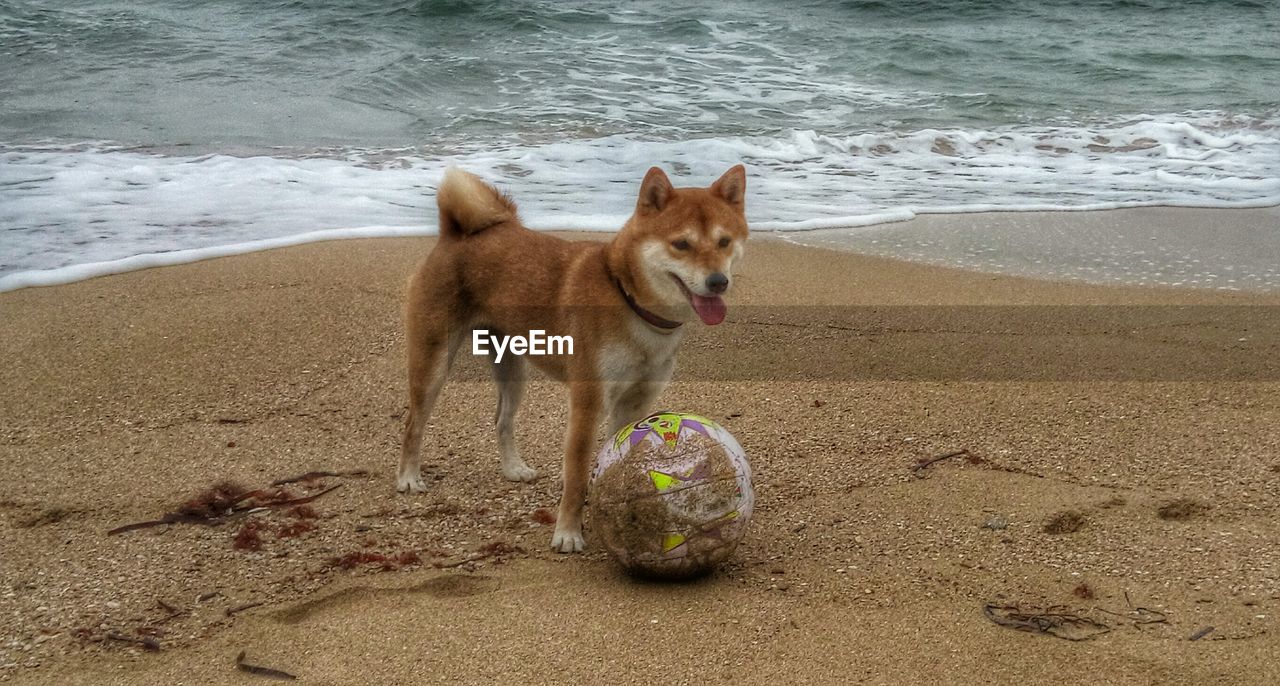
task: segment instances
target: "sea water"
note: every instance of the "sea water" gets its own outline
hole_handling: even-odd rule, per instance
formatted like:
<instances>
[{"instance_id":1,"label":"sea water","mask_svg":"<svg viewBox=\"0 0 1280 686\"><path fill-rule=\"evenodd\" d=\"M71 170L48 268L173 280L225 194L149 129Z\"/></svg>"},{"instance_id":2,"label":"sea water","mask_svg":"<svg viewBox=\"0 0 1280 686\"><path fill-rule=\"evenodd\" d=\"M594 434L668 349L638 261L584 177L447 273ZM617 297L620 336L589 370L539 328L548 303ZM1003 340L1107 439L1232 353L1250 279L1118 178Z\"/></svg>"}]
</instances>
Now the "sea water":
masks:
<instances>
[{"instance_id":1,"label":"sea water","mask_svg":"<svg viewBox=\"0 0 1280 686\"><path fill-rule=\"evenodd\" d=\"M749 174L748 216L755 230L855 232L924 214L1008 210L1078 210L1160 206L1252 208L1280 205L1280 3L1265 1L886 2L719 2L389 1L144 0L100 3L0 0L0 290L317 239L434 233L433 189L450 164L475 172L511 191L531 227L612 231L627 218L645 170L661 165L678 185L705 185L733 164L745 163Z\"/></svg>"}]
</instances>

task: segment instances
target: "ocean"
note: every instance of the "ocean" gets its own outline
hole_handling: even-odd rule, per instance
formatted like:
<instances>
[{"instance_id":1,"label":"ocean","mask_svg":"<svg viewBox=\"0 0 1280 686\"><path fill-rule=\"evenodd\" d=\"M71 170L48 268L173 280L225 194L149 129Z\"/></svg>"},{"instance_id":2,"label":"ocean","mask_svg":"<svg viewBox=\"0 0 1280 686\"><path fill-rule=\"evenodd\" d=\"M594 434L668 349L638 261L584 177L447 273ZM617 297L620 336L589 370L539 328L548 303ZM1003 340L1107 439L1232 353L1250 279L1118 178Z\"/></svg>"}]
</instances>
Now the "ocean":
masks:
<instances>
[{"instance_id":1,"label":"ocean","mask_svg":"<svg viewBox=\"0 0 1280 686\"><path fill-rule=\"evenodd\" d=\"M938 1L649 2L144 0L96 3L0 0L0 290L304 241L351 236L431 234L435 229L433 187L450 164L494 180L518 199L527 224L536 227L615 231L630 212L639 181L649 166L663 166L677 185L704 185L739 161L749 168L748 216L754 230L863 232L922 214L1147 207L1255 208L1280 206L1280 3L1269 1Z\"/></svg>"}]
</instances>

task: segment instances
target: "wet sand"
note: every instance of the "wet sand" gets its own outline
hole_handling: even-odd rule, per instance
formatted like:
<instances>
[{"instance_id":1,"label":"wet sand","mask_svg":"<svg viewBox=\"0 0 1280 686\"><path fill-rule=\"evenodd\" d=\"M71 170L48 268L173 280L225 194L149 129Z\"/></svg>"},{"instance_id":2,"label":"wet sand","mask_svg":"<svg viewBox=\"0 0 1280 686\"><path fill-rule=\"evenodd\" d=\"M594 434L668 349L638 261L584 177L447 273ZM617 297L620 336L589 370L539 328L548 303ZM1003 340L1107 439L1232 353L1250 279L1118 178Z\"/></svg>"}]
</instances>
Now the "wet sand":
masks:
<instances>
[{"instance_id":1,"label":"wet sand","mask_svg":"<svg viewBox=\"0 0 1280 686\"><path fill-rule=\"evenodd\" d=\"M786 234L787 239L805 245L850 250L865 254L999 273L1053 279L1067 279L1106 284L1128 284L1232 290L1280 292L1280 207L1244 210L1159 208L1072 212L1015 212L921 215L909 221L850 230L828 230Z\"/></svg>"}]
</instances>

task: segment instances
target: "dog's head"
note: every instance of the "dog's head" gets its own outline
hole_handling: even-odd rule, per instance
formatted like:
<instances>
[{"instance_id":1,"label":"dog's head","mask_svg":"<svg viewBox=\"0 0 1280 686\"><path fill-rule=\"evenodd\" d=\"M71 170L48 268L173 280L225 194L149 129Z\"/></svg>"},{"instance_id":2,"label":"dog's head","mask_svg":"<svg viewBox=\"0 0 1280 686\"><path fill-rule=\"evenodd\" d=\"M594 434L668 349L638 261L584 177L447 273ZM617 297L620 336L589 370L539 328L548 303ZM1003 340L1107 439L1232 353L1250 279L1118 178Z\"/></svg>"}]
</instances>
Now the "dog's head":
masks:
<instances>
[{"instance_id":1,"label":"dog's head","mask_svg":"<svg viewBox=\"0 0 1280 686\"><path fill-rule=\"evenodd\" d=\"M727 310L722 298L732 286L732 265L741 255L749 232L744 212L745 168L737 164L708 188L674 188L664 172L656 167L649 169L642 183L634 215L620 236L633 257L630 261L637 299L664 317L677 321L686 321L696 317L710 326L722 322Z\"/></svg>"}]
</instances>

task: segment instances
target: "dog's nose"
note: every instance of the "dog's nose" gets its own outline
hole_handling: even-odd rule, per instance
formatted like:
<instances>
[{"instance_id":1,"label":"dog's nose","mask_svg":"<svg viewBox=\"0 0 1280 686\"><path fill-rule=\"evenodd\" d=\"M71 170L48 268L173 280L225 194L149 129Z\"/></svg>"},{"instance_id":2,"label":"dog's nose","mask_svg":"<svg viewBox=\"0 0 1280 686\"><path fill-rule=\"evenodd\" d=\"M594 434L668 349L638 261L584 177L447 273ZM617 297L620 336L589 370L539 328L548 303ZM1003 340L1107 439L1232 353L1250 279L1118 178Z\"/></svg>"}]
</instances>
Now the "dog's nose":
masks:
<instances>
[{"instance_id":1,"label":"dog's nose","mask_svg":"<svg viewBox=\"0 0 1280 686\"><path fill-rule=\"evenodd\" d=\"M724 292L728 289L729 283L728 277L722 273L716 272L707 277L705 283L707 288L713 293L719 294Z\"/></svg>"}]
</instances>

